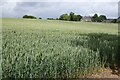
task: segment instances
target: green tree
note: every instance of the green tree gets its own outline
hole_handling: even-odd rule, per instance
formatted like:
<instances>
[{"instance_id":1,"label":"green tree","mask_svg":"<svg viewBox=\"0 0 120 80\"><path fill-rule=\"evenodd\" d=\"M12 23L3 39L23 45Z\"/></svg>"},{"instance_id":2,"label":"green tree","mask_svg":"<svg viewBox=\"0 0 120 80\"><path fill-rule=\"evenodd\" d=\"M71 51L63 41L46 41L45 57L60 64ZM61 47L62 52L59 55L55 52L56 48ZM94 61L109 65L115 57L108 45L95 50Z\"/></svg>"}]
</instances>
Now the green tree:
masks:
<instances>
[{"instance_id":1,"label":"green tree","mask_svg":"<svg viewBox=\"0 0 120 80\"><path fill-rule=\"evenodd\" d=\"M102 22L107 19L105 15L100 15L99 18L99 20L97 21Z\"/></svg>"},{"instance_id":2,"label":"green tree","mask_svg":"<svg viewBox=\"0 0 120 80\"><path fill-rule=\"evenodd\" d=\"M39 19L42 19L40 16Z\"/></svg>"},{"instance_id":3,"label":"green tree","mask_svg":"<svg viewBox=\"0 0 120 80\"><path fill-rule=\"evenodd\" d=\"M60 20L73 21L80 21L82 17L81 15L75 15L72 11L69 15L67 14L62 14L59 19Z\"/></svg>"},{"instance_id":4,"label":"green tree","mask_svg":"<svg viewBox=\"0 0 120 80\"><path fill-rule=\"evenodd\" d=\"M78 19L78 21L81 21L82 17L81 15L77 15Z\"/></svg>"},{"instance_id":5,"label":"green tree","mask_svg":"<svg viewBox=\"0 0 120 80\"><path fill-rule=\"evenodd\" d=\"M24 15L23 18L35 19L38 19L36 17L29 15Z\"/></svg>"},{"instance_id":6,"label":"green tree","mask_svg":"<svg viewBox=\"0 0 120 80\"><path fill-rule=\"evenodd\" d=\"M73 21L78 21L79 20L77 15L74 15L73 17Z\"/></svg>"},{"instance_id":7,"label":"green tree","mask_svg":"<svg viewBox=\"0 0 120 80\"><path fill-rule=\"evenodd\" d=\"M71 11L69 17L70 15L70 21L74 21L74 13L72 12Z\"/></svg>"},{"instance_id":8,"label":"green tree","mask_svg":"<svg viewBox=\"0 0 120 80\"><path fill-rule=\"evenodd\" d=\"M82 17L83 16L78 15L74 15L73 20L74 21L80 21Z\"/></svg>"},{"instance_id":9,"label":"green tree","mask_svg":"<svg viewBox=\"0 0 120 80\"><path fill-rule=\"evenodd\" d=\"M69 21L70 19L69 15L67 14L62 14L59 19L60 20L64 20Z\"/></svg>"},{"instance_id":10,"label":"green tree","mask_svg":"<svg viewBox=\"0 0 120 80\"><path fill-rule=\"evenodd\" d=\"M96 15L95 13L93 17L92 18L93 23L94 22L98 22L99 20L97 13Z\"/></svg>"}]
</instances>

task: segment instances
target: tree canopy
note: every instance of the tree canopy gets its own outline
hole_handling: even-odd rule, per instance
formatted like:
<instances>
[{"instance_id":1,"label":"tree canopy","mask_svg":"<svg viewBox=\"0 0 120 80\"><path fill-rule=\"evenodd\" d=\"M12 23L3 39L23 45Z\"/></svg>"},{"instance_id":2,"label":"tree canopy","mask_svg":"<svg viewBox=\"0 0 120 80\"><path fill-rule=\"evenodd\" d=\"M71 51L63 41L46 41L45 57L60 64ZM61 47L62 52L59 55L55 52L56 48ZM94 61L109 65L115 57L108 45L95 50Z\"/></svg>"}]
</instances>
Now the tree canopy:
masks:
<instances>
[{"instance_id":1,"label":"tree canopy","mask_svg":"<svg viewBox=\"0 0 120 80\"><path fill-rule=\"evenodd\" d=\"M92 16L92 21L95 22L102 22L107 19L105 15L102 15L98 16L98 14L94 14L94 16Z\"/></svg>"},{"instance_id":2,"label":"tree canopy","mask_svg":"<svg viewBox=\"0 0 120 80\"><path fill-rule=\"evenodd\" d=\"M74 15L76 14L72 12L71 11L69 15L67 14L63 14L59 17L59 21L60 20L73 21L79 21L83 18L82 17L81 15Z\"/></svg>"},{"instance_id":3,"label":"tree canopy","mask_svg":"<svg viewBox=\"0 0 120 80\"><path fill-rule=\"evenodd\" d=\"M98 22L99 18L98 20L98 15L96 14L95 13L93 17L92 18L93 23L94 22Z\"/></svg>"},{"instance_id":4,"label":"tree canopy","mask_svg":"<svg viewBox=\"0 0 120 80\"><path fill-rule=\"evenodd\" d=\"M36 17L29 15L24 15L23 18L35 19L38 19Z\"/></svg>"},{"instance_id":5,"label":"tree canopy","mask_svg":"<svg viewBox=\"0 0 120 80\"><path fill-rule=\"evenodd\" d=\"M99 20L97 21L101 22L107 19L105 15L100 15L99 18Z\"/></svg>"}]
</instances>

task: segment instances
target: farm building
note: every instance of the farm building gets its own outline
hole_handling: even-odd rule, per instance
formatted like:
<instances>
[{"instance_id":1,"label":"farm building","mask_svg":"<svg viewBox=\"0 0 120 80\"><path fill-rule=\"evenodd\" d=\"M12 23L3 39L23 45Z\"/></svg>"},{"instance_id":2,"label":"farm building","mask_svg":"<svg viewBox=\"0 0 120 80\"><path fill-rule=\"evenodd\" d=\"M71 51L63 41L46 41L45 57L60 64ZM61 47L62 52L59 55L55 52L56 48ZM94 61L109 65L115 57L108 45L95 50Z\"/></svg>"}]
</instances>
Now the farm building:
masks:
<instances>
[{"instance_id":1,"label":"farm building","mask_svg":"<svg viewBox=\"0 0 120 80\"><path fill-rule=\"evenodd\" d=\"M81 21L90 22L92 21L90 16L84 16L81 20Z\"/></svg>"}]
</instances>

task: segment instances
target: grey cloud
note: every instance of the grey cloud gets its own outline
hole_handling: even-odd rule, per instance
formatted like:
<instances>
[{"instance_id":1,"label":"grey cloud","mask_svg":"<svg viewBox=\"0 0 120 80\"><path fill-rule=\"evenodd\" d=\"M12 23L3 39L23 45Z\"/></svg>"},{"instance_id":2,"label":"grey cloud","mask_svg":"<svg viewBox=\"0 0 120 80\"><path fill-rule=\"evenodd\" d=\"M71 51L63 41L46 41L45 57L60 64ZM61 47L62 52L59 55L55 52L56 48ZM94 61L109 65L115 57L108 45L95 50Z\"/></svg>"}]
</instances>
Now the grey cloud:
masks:
<instances>
[{"instance_id":1,"label":"grey cloud","mask_svg":"<svg viewBox=\"0 0 120 80\"><path fill-rule=\"evenodd\" d=\"M51 16L55 17L57 12L58 12L57 6L61 5L60 4L55 2L49 3L51 2L19 2L18 4L17 2L15 9L14 7L14 11L19 12L17 13L21 14L21 16L25 14L30 14L34 15L38 17L40 16L45 18L45 17L49 16L47 17L53 17Z\"/></svg>"},{"instance_id":2,"label":"grey cloud","mask_svg":"<svg viewBox=\"0 0 120 80\"><path fill-rule=\"evenodd\" d=\"M57 2L20 2L16 3L16 6L17 8L22 7L27 7L28 9L28 7L41 8L50 7L54 6L58 6L60 4Z\"/></svg>"},{"instance_id":3,"label":"grey cloud","mask_svg":"<svg viewBox=\"0 0 120 80\"><path fill-rule=\"evenodd\" d=\"M34 2L19 2L18 1L17 6L27 6L32 7L30 6L35 6L40 3Z\"/></svg>"},{"instance_id":4,"label":"grey cloud","mask_svg":"<svg viewBox=\"0 0 120 80\"><path fill-rule=\"evenodd\" d=\"M116 2L17 2L15 6L14 4L14 7L9 8L12 10L8 11L9 7L10 6L4 6L3 15L3 17L21 17L26 14L29 14L39 17L39 16L44 18L51 17L55 18L60 16L61 14L66 13L75 12L76 14L80 14L84 16L87 15L93 14L95 13L104 14L108 16L109 17L117 17L118 15L118 5L117 7L118 3ZM8 13L10 14L7 14Z\"/></svg>"}]
</instances>

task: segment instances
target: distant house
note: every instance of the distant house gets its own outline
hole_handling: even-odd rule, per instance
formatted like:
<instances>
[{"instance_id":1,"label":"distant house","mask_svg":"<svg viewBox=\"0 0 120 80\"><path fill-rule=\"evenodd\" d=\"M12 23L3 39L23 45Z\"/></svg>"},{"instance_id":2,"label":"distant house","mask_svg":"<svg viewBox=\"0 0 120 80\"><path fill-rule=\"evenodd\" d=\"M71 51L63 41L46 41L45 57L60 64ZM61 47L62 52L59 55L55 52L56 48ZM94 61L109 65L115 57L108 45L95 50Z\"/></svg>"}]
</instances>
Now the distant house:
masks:
<instances>
[{"instance_id":1,"label":"distant house","mask_svg":"<svg viewBox=\"0 0 120 80\"><path fill-rule=\"evenodd\" d=\"M81 20L81 21L90 22L92 21L90 16L84 16Z\"/></svg>"}]
</instances>

